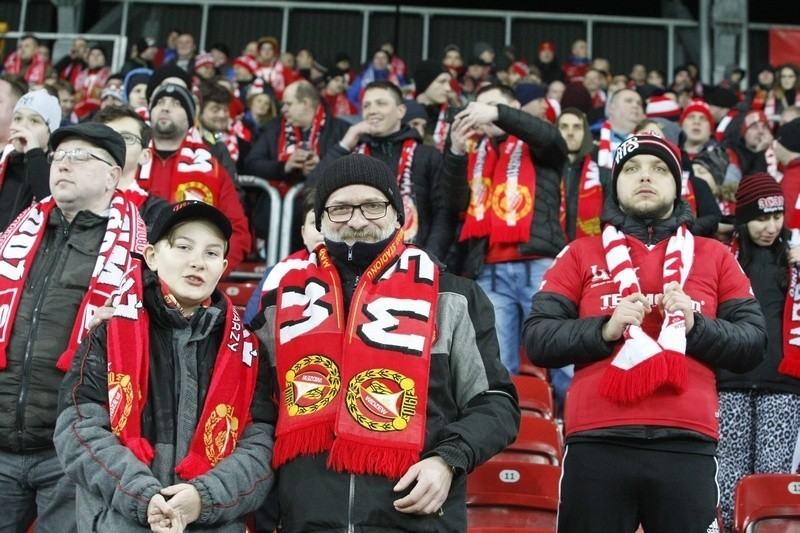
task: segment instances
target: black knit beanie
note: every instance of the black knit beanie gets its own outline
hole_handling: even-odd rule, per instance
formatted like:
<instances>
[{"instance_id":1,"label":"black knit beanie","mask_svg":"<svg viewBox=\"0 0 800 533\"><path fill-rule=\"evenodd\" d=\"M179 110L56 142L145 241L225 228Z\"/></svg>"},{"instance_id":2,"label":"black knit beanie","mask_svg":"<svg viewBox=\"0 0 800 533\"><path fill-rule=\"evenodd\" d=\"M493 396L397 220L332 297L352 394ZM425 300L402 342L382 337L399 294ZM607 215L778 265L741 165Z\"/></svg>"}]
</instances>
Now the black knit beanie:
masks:
<instances>
[{"instance_id":1,"label":"black knit beanie","mask_svg":"<svg viewBox=\"0 0 800 533\"><path fill-rule=\"evenodd\" d=\"M676 194L679 199L682 188L682 182L681 157L677 147L668 140L658 135L648 134L640 134L627 139L619 145L615 152L612 167L612 196L617 199L617 179L625 163L634 156L645 154L656 156L667 164L676 182Z\"/></svg>"},{"instance_id":2,"label":"black knit beanie","mask_svg":"<svg viewBox=\"0 0 800 533\"><path fill-rule=\"evenodd\" d=\"M326 203L330 195L335 191L343 187L356 184L364 184L375 188L382 192L394 208L397 214L397 218L401 226L404 224L404 209L396 178L385 163L375 158L361 154L350 154L334 161L324 172L316 188L315 214L316 228L321 231L322 214Z\"/></svg>"},{"instance_id":3,"label":"black knit beanie","mask_svg":"<svg viewBox=\"0 0 800 533\"><path fill-rule=\"evenodd\" d=\"M736 194L735 218L737 224L744 224L761 216L784 211L784 197L782 188L770 174L762 172L748 175L741 179Z\"/></svg>"},{"instance_id":4,"label":"black knit beanie","mask_svg":"<svg viewBox=\"0 0 800 533\"><path fill-rule=\"evenodd\" d=\"M188 120L190 126L194 123L196 110L194 98L187 88L177 84L166 84L159 87L154 93L150 101L149 108L151 111L156 106L160 99L168 96L176 99L186 112Z\"/></svg>"}]
</instances>

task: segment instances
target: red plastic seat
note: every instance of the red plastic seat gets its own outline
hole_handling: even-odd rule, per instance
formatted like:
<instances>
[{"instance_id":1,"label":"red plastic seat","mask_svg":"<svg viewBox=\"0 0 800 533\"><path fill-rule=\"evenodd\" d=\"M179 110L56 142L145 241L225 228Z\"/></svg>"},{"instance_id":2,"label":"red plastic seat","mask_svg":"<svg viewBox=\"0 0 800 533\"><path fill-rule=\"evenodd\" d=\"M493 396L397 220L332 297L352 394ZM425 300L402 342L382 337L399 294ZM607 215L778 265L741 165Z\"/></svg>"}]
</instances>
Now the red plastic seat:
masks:
<instances>
[{"instance_id":1,"label":"red plastic seat","mask_svg":"<svg viewBox=\"0 0 800 533\"><path fill-rule=\"evenodd\" d=\"M779 533L800 532L800 474L755 474L744 477L738 484L735 491L734 518L734 533Z\"/></svg>"},{"instance_id":2,"label":"red plastic seat","mask_svg":"<svg viewBox=\"0 0 800 533\"><path fill-rule=\"evenodd\" d=\"M496 528L500 527L550 531L555 531L559 484L561 473L560 466L512 461L494 458L474 470L467 478L467 517L469 531L476 532L483 528Z\"/></svg>"},{"instance_id":3,"label":"red plastic seat","mask_svg":"<svg viewBox=\"0 0 800 533\"><path fill-rule=\"evenodd\" d=\"M520 361L519 374L533 376L548 382L548 370L546 369L532 364L526 355L524 347L521 347L520 352Z\"/></svg>"},{"instance_id":4,"label":"red plastic seat","mask_svg":"<svg viewBox=\"0 0 800 533\"><path fill-rule=\"evenodd\" d=\"M563 439L559 428L552 420L535 416L522 416L519 433L516 440L505 450L494 458L520 462L528 462L560 466L563 455Z\"/></svg>"},{"instance_id":5,"label":"red plastic seat","mask_svg":"<svg viewBox=\"0 0 800 533\"><path fill-rule=\"evenodd\" d=\"M243 313L252 294L258 284L258 280L252 281L234 281L227 280L218 282L218 288L227 295L240 313Z\"/></svg>"},{"instance_id":6,"label":"red plastic seat","mask_svg":"<svg viewBox=\"0 0 800 533\"><path fill-rule=\"evenodd\" d=\"M553 400L551 387L547 382L539 378L527 375L514 375L512 380L516 387L519 398L520 409L524 412L532 413L545 418L551 419L553 416Z\"/></svg>"}]
</instances>

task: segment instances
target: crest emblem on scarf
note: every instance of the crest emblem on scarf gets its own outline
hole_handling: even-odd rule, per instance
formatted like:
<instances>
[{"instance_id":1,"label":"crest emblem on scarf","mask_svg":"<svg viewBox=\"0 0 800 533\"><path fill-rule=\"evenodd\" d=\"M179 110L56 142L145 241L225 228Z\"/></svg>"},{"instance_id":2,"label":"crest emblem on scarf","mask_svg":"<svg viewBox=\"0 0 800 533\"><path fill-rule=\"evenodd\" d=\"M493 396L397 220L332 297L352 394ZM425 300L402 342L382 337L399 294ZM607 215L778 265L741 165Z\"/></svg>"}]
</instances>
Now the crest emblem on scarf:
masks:
<instances>
[{"instance_id":1,"label":"crest emblem on scarf","mask_svg":"<svg viewBox=\"0 0 800 533\"><path fill-rule=\"evenodd\" d=\"M185 200L194 200L201 201L210 205L214 205L214 197L212 192L207 185L198 181L188 181L190 182L181 183L177 188L175 194L175 202L181 202Z\"/></svg>"},{"instance_id":2,"label":"crest emblem on scarf","mask_svg":"<svg viewBox=\"0 0 800 533\"><path fill-rule=\"evenodd\" d=\"M108 378L109 415L112 431L118 438L122 430L126 425L132 409L133 397L133 389L131 381L131 377L127 374L110 372Z\"/></svg>"},{"instance_id":3,"label":"crest emblem on scarf","mask_svg":"<svg viewBox=\"0 0 800 533\"><path fill-rule=\"evenodd\" d=\"M491 197L489 193L491 184L491 177L484 177L481 180L480 184L473 184L471 191L471 198L468 210L469 214L477 218L481 218L491 205Z\"/></svg>"},{"instance_id":4,"label":"crest emblem on scarf","mask_svg":"<svg viewBox=\"0 0 800 533\"><path fill-rule=\"evenodd\" d=\"M341 387L341 376L338 368L332 360L321 355L311 355L302 358L287 371L285 379L284 399L289 416L299 416L313 413L320 410L329 404L337 395Z\"/></svg>"},{"instance_id":5,"label":"crest emblem on scarf","mask_svg":"<svg viewBox=\"0 0 800 533\"><path fill-rule=\"evenodd\" d=\"M218 404L205 423L203 438L204 442L206 455L213 468L220 460L231 453L235 449L238 438L239 420L234 414L234 410L233 406L226 404Z\"/></svg>"},{"instance_id":6,"label":"crest emblem on scarf","mask_svg":"<svg viewBox=\"0 0 800 533\"><path fill-rule=\"evenodd\" d=\"M358 374L351 380L346 393L346 401L349 413L360 425L371 431L401 431L406 428L411 418L415 415L418 398L415 392L415 381L401 374L388 369L371 369Z\"/></svg>"},{"instance_id":7,"label":"crest emblem on scarf","mask_svg":"<svg viewBox=\"0 0 800 533\"><path fill-rule=\"evenodd\" d=\"M500 184L495 189L491 200L492 204L492 208L498 217L506 220L510 214L516 220L520 220L531 212L533 205L532 197L528 186L518 185L514 191L508 189L507 184Z\"/></svg>"}]
</instances>

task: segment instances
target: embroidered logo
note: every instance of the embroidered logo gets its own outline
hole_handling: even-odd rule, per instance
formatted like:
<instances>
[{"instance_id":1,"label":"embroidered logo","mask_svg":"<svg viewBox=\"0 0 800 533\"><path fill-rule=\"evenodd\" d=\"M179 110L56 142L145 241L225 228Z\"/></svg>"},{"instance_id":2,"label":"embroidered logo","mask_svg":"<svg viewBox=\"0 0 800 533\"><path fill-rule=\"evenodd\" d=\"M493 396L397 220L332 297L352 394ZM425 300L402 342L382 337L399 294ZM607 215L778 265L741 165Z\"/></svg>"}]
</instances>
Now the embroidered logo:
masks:
<instances>
[{"instance_id":1,"label":"embroidered logo","mask_svg":"<svg viewBox=\"0 0 800 533\"><path fill-rule=\"evenodd\" d=\"M415 381L401 374L388 369L371 369L358 374L350 381L345 398L348 410L352 417L362 426L369 430L382 432L393 431L401 431L406 428L410 419L415 415L418 398L415 392Z\"/></svg>"},{"instance_id":2,"label":"embroidered logo","mask_svg":"<svg viewBox=\"0 0 800 533\"><path fill-rule=\"evenodd\" d=\"M491 198L489 194L489 188L491 184L491 177L482 177L479 183L473 182L471 189L471 201L468 209L469 215L473 216L478 219L482 219L485 213L489 208L491 204Z\"/></svg>"},{"instance_id":3,"label":"embroidered logo","mask_svg":"<svg viewBox=\"0 0 800 533\"><path fill-rule=\"evenodd\" d=\"M285 377L284 400L289 416L299 416L314 413L324 408L335 398L341 387L341 376L338 368L332 360L321 355L309 355L301 359L288 370Z\"/></svg>"},{"instance_id":4,"label":"embroidered logo","mask_svg":"<svg viewBox=\"0 0 800 533\"><path fill-rule=\"evenodd\" d=\"M212 191L204 183L197 181L188 181L190 182L181 183L177 188L175 194L176 201L193 200L201 201L208 204L213 205L214 203L214 197Z\"/></svg>"},{"instance_id":5,"label":"embroidered logo","mask_svg":"<svg viewBox=\"0 0 800 533\"><path fill-rule=\"evenodd\" d=\"M515 222L526 216L531 212L533 205L533 200L529 188L520 184L514 189L508 188L506 184L501 184L496 187L492 196L492 208L497 216L505 220L510 219L509 222Z\"/></svg>"},{"instance_id":6,"label":"embroidered logo","mask_svg":"<svg viewBox=\"0 0 800 533\"><path fill-rule=\"evenodd\" d=\"M127 374L109 372L108 379L109 414L112 431L118 438L126 425L132 409L133 399L133 390L131 382L131 377Z\"/></svg>"},{"instance_id":7,"label":"embroidered logo","mask_svg":"<svg viewBox=\"0 0 800 533\"><path fill-rule=\"evenodd\" d=\"M212 466L215 466L221 459L229 454L235 449L238 438L239 420L234 414L234 410L233 406L226 404L218 404L209 416L205 424L203 437L204 441L206 456Z\"/></svg>"}]
</instances>

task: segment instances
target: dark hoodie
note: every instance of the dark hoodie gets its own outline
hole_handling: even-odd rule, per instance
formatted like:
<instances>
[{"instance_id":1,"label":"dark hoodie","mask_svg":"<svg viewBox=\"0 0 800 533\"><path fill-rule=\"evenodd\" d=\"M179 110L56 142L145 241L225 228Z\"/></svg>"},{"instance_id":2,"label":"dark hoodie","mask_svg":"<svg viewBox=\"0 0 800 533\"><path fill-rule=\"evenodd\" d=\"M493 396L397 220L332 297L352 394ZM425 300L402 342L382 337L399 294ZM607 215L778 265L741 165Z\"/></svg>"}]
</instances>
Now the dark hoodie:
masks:
<instances>
[{"instance_id":1,"label":"dark hoodie","mask_svg":"<svg viewBox=\"0 0 800 533\"><path fill-rule=\"evenodd\" d=\"M423 144L418 132L405 124L400 130L385 137L362 136L360 142L369 146L371 156L385 163L393 173L397 173L403 144L408 139L415 139L418 143L414 151L411 169L411 194L418 213L418 228L413 243L428 250L440 259L444 258L453 239L457 220L455 212L449 209L443 198L440 183L440 174L442 166L442 156L434 147ZM327 152L317 169L306 181L307 186L314 187L332 161L351 153L338 144Z\"/></svg>"}]
</instances>

